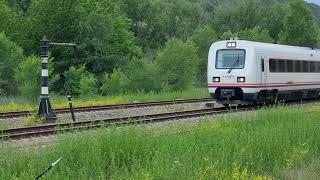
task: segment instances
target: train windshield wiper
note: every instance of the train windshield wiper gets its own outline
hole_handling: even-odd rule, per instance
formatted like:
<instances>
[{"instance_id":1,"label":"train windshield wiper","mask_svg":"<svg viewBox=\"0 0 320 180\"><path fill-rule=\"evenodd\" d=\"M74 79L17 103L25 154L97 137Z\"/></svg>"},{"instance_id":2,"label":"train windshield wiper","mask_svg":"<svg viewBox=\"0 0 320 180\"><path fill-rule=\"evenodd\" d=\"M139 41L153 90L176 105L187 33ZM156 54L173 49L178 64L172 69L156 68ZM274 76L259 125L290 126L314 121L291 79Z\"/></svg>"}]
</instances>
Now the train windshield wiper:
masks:
<instances>
[{"instance_id":1,"label":"train windshield wiper","mask_svg":"<svg viewBox=\"0 0 320 180\"><path fill-rule=\"evenodd\" d=\"M234 63L233 64L228 71L228 73L232 73L231 72L236 66L238 66L238 65L240 61L240 57L238 53L238 56Z\"/></svg>"}]
</instances>

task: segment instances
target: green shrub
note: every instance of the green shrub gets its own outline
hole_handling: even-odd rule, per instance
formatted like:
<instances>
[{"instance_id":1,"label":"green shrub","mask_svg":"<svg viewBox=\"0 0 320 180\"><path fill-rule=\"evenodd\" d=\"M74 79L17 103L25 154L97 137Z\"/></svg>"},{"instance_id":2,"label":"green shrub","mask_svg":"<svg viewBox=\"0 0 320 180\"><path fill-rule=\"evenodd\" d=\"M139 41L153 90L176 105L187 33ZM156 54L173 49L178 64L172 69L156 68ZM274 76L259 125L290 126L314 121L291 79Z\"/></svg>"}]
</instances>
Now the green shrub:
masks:
<instances>
[{"instance_id":1,"label":"green shrub","mask_svg":"<svg viewBox=\"0 0 320 180\"><path fill-rule=\"evenodd\" d=\"M64 87L67 94L74 95L76 96L80 94L80 81L83 76L84 76L85 72L85 66L83 65L77 68L73 66L70 67L69 70L64 73L65 79Z\"/></svg>"},{"instance_id":2,"label":"green shrub","mask_svg":"<svg viewBox=\"0 0 320 180\"><path fill-rule=\"evenodd\" d=\"M90 73L86 73L82 78L81 76L80 83L80 87L79 91L81 96L89 96L96 95L97 93L97 81L96 77L92 74Z\"/></svg>"},{"instance_id":3,"label":"green shrub","mask_svg":"<svg viewBox=\"0 0 320 180\"><path fill-rule=\"evenodd\" d=\"M15 71L15 80L17 81L18 87L19 92L24 98L36 100L39 95L40 95L41 85L41 59L38 57L34 56L30 56L19 63L19 64ZM59 79L59 75L57 75L53 74L53 71L52 62L49 62L49 90L52 89L53 83Z\"/></svg>"},{"instance_id":4,"label":"green shrub","mask_svg":"<svg viewBox=\"0 0 320 180\"><path fill-rule=\"evenodd\" d=\"M199 70L197 76L198 81L199 85L203 85L204 83L206 86L207 78L207 65L208 55L209 49L212 43L213 43L217 40L217 36L215 31L209 26L202 26L204 27L199 27L190 38L195 44L199 51L198 51L200 59L199 67L198 68Z\"/></svg>"},{"instance_id":5,"label":"green shrub","mask_svg":"<svg viewBox=\"0 0 320 180\"><path fill-rule=\"evenodd\" d=\"M40 95L41 83L40 74L41 76L41 61L38 57L34 56L30 56L23 61L19 64L17 69L16 70L15 78L18 82L18 86L19 91L23 97L34 99L35 99Z\"/></svg>"},{"instance_id":6,"label":"green shrub","mask_svg":"<svg viewBox=\"0 0 320 180\"><path fill-rule=\"evenodd\" d=\"M129 90L133 92L142 91L146 92L155 91L159 91L160 89L156 81L156 78L155 65L149 62L148 63L148 59L139 59L135 58L130 61L128 68L127 76L129 80L129 87L128 85Z\"/></svg>"},{"instance_id":7,"label":"green shrub","mask_svg":"<svg viewBox=\"0 0 320 180\"><path fill-rule=\"evenodd\" d=\"M116 95L124 93L127 91L128 83L129 80L128 79L126 75L119 69L115 69L111 75L105 74L103 80L104 78L104 82L101 88L101 91L103 95Z\"/></svg>"},{"instance_id":8,"label":"green shrub","mask_svg":"<svg viewBox=\"0 0 320 180\"><path fill-rule=\"evenodd\" d=\"M17 87L16 83L13 79L15 71L15 69L19 63L23 60L23 53L21 48L19 47L14 43L8 39L4 33L0 33L0 94L1 92L5 95L15 94L16 92Z\"/></svg>"},{"instance_id":9,"label":"green shrub","mask_svg":"<svg viewBox=\"0 0 320 180\"><path fill-rule=\"evenodd\" d=\"M196 78L197 68L200 60L199 59L196 48L192 41L183 42L177 39L172 39L167 42L165 46L159 53L156 59L156 63L158 70L158 74L163 90L181 90L186 88L194 83Z\"/></svg>"}]
</instances>

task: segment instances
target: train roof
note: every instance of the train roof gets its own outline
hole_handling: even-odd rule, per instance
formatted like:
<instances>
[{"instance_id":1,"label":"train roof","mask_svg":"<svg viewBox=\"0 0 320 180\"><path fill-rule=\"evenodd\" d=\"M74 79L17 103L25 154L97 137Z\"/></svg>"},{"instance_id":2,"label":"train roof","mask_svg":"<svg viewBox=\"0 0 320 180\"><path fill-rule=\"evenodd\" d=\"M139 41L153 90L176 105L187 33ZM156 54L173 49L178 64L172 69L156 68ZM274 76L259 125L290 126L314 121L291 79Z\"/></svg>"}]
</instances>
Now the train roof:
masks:
<instances>
[{"instance_id":1,"label":"train roof","mask_svg":"<svg viewBox=\"0 0 320 180\"><path fill-rule=\"evenodd\" d=\"M281 51L299 53L306 53L306 51L312 51L318 53L320 56L320 49L313 49L309 47L302 47L296 46L284 45L268 43L257 42L253 41L243 40L222 40L224 41L219 41L212 44L213 45L217 46L226 47L226 44L229 42L235 42L237 43L237 47L241 47L246 48L244 47L249 47L257 49L261 49L273 51Z\"/></svg>"}]
</instances>

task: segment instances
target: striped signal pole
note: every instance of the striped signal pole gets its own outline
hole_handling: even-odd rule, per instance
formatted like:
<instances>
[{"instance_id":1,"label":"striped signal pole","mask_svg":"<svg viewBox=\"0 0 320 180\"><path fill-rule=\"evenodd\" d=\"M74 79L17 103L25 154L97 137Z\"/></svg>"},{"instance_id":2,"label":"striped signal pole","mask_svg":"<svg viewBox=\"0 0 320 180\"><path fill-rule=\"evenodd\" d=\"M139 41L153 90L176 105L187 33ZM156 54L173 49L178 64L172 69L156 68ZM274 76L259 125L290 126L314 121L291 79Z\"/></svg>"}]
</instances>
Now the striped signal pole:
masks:
<instances>
[{"instance_id":1,"label":"striped signal pole","mask_svg":"<svg viewBox=\"0 0 320 180\"><path fill-rule=\"evenodd\" d=\"M41 99L38 112L38 115L45 119L46 119L47 122L52 122L56 121L57 117L55 113L52 110L50 101L49 96L48 80L49 78L48 69L49 51L49 47L52 46L56 46L73 47L76 51L76 44L72 43L61 43L51 42L50 40L45 37L42 37L44 38L40 40L41 56L42 61L41 80L41 94L40 99Z\"/></svg>"},{"instance_id":2,"label":"striped signal pole","mask_svg":"<svg viewBox=\"0 0 320 180\"><path fill-rule=\"evenodd\" d=\"M41 90L40 103L38 113L38 115L47 120L47 122L54 122L57 118L56 114L52 111L51 105L49 97L48 79L48 67L49 51L50 41L45 37L42 38L40 42L41 54L42 63L41 68L42 66L41 73Z\"/></svg>"}]
</instances>

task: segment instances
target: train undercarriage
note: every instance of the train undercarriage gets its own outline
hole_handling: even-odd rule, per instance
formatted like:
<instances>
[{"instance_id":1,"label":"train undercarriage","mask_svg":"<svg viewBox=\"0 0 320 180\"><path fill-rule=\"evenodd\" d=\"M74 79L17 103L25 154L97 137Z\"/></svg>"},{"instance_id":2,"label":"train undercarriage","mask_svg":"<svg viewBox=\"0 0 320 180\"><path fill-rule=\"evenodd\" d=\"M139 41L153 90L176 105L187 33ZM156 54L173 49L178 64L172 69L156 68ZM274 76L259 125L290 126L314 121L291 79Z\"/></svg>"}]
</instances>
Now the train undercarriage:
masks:
<instances>
[{"instance_id":1,"label":"train undercarriage","mask_svg":"<svg viewBox=\"0 0 320 180\"><path fill-rule=\"evenodd\" d=\"M278 89L268 90L262 90L257 93L244 93L241 88L217 88L216 92L209 95L218 101L217 102L226 106L233 105L237 105L260 104L272 104L279 101L298 101L312 99L316 99L320 97L320 89L308 89L284 91L279 91Z\"/></svg>"}]
</instances>

